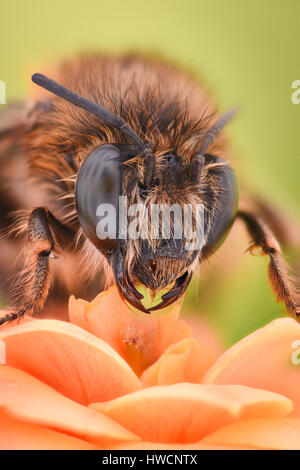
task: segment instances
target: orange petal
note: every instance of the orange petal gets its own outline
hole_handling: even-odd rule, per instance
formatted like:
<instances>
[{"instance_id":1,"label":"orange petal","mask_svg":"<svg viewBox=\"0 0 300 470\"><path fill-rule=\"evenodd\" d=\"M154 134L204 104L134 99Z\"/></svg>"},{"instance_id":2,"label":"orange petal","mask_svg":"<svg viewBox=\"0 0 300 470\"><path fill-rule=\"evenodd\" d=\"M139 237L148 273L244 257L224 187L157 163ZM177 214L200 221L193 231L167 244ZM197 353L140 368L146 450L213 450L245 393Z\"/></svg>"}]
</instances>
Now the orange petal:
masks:
<instances>
[{"instance_id":1,"label":"orange petal","mask_svg":"<svg viewBox=\"0 0 300 470\"><path fill-rule=\"evenodd\" d=\"M192 337L198 341L198 342L207 347L214 356L215 360L223 353L225 348L222 344L221 339L217 336L216 332L203 316L200 316L199 313L191 312L184 313L183 319L191 326L192 330Z\"/></svg>"},{"instance_id":2,"label":"orange petal","mask_svg":"<svg viewBox=\"0 0 300 470\"><path fill-rule=\"evenodd\" d=\"M292 405L289 399L274 393L242 386L224 386L202 385L182 383L174 385L153 387L144 389L106 403L101 403L90 405L95 409L99 410L128 429L133 431L140 436L142 440L167 443L188 443L197 442L206 435L231 422L243 419L261 417L282 417L291 411Z\"/></svg>"},{"instance_id":3,"label":"orange petal","mask_svg":"<svg viewBox=\"0 0 300 470\"><path fill-rule=\"evenodd\" d=\"M300 366L299 362L294 364L292 360L296 352L295 347L297 343L300 350L300 325L294 319L288 318L275 320L266 326L251 334L236 344L223 354L209 371L204 379L204 383L225 384L242 384L276 392L288 397L293 401L294 409L292 416L296 417L300 417Z\"/></svg>"},{"instance_id":4,"label":"orange petal","mask_svg":"<svg viewBox=\"0 0 300 470\"><path fill-rule=\"evenodd\" d=\"M22 319L20 321L20 318L16 319L17 320L7 322L1 325L0 326L0 333L9 329L17 325L22 321L22 323L29 322L34 320L32 316L30 315L25 315L27 314L23 315ZM5 310L0 310L0 319L7 315L8 312Z\"/></svg>"},{"instance_id":5,"label":"orange petal","mask_svg":"<svg viewBox=\"0 0 300 470\"><path fill-rule=\"evenodd\" d=\"M300 420L288 418L274 419L253 419L230 424L216 431L200 442L204 445L224 445L239 446L248 445L258 449L291 450L300 450Z\"/></svg>"},{"instance_id":6,"label":"orange petal","mask_svg":"<svg viewBox=\"0 0 300 470\"><path fill-rule=\"evenodd\" d=\"M21 369L36 377L71 399L82 404L87 404L96 400L105 401L136 390L140 388L140 382L128 365L112 348L99 339L78 327L69 323L55 320L36 320L7 329L0 334L0 338L6 343L6 360L8 365Z\"/></svg>"},{"instance_id":7,"label":"orange petal","mask_svg":"<svg viewBox=\"0 0 300 470\"><path fill-rule=\"evenodd\" d=\"M209 445L211 444L206 445L201 442L196 443L182 444L165 444L149 442L141 441L134 443L124 443L114 446L110 447L110 450L253 450L255 447L247 446L227 446ZM163 463L164 459L157 454L156 457L155 454L149 456L149 463ZM174 463L174 455L171 454L169 458L169 463ZM190 458L187 463L191 462ZM185 463L184 459L182 463ZM165 461L166 464L168 461Z\"/></svg>"},{"instance_id":8,"label":"orange petal","mask_svg":"<svg viewBox=\"0 0 300 470\"><path fill-rule=\"evenodd\" d=\"M52 428L56 430L71 434L102 446L108 445L122 441L126 441L139 440L136 436L121 426L102 414L80 405L65 397L40 381L24 372L1 364L0 369L0 408L9 415L19 420Z\"/></svg>"},{"instance_id":9,"label":"orange petal","mask_svg":"<svg viewBox=\"0 0 300 470\"><path fill-rule=\"evenodd\" d=\"M70 321L95 335L103 340L115 349L129 364L135 372L139 375L148 367L156 361L169 345L173 344L190 335L191 329L186 323L178 319L180 304L175 304L167 314L152 314L148 315L142 312L138 313L134 312L122 301L116 287L112 287L100 294L90 303L80 299L76 300L72 295L69 302L69 311Z\"/></svg>"},{"instance_id":10,"label":"orange petal","mask_svg":"<svg viewBox=\"0 0 300 470\"><path fill-rule=\"evenodd\" d=\"M0 449L3 450L96 450L101 448L85 441L69 435L32 424L20 421L12 418L0 412Z\"/></svg>"},{"instance_id":11,"label":"orange petal","mask_svg":"<svg viewBox=\"0 0 300 470\"><path fill-rule=\"evenodd\" d=\"M186 338L181 341L170 346L157 361L153 365L146 369L141 377L142 382L144 386L165 385L173 384L182 382L199 383L201 380L204 374L213 363L213 356L207 348L193 339Z\"/></svg>"}]
</instances>

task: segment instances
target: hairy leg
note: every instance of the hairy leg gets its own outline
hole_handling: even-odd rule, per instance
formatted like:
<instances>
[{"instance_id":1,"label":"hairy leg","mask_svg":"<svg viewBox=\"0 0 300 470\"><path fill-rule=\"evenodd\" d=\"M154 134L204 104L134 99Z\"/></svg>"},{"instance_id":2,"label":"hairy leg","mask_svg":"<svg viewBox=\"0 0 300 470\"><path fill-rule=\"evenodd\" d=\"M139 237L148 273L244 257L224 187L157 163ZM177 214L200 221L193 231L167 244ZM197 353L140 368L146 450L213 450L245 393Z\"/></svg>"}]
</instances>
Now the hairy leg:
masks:
<instances>
[{"instance_id":1,"label":"hairy leg","mask_svg":"<svg viewBox=\"0 0 300 470\"><path fill-rule=\"evenodd\" d=\"M14 320L21 317L26 313L31 313L38 309L42 308L47 296L50 285L49 258L56 258L59 252L57 238L67 240L69 235L68 230L45 208L39 207L32 210L27 221L27 242L23 254L23 269L13 281L10 290L10 305L5 316L0 318L0 325L6 322Z\"/></svg>"},{"instance_id":2,"label":"hairy leg","mask_svg":"<svg viewBox=\"0 0 300 470\"><path fill-rule=\"evenodd\" d=\"M261 254L269 256L270 260L269 266L268 268L269 278L272 288L278 302L281 301L285 302L286 308L289 313L296 316L299 321L300 319L300 312L297 294L292 278L287 265L283 257L278 243L272 232L265 222L259 218L256 214L244 211L239 211L237 215L245 224L249 233L254 241L249 248L250 253L256 248L261 248Z\"/></svg>"}]
</instances>

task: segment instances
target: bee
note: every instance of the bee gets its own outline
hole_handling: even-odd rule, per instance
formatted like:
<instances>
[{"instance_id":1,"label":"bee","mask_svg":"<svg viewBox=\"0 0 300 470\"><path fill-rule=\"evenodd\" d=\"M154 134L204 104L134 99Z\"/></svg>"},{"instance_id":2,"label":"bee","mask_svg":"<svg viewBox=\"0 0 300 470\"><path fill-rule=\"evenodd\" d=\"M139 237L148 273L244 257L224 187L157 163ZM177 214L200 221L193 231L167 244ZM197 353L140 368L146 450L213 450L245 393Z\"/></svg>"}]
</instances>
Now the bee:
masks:
<instances>
[{"instance_id":1,"label":"bee","mask_svg":"<svg viewBox=\"0 0 300 470\"><path fill-rule=\"evenodd\" d=\"M299 317L295 288L277 241L266 221L256 213L239 208L238 186L235 174L229 162L230 152L222 130L235 113L230 112L220 117L214 108L208 95L200 83L173 65L145 56L125 54L120 56L88 55L64 63L54 71L55 80L38 73L32 75L32 82L44 90L35 100L5 111L0 118L0 159L3 202L6 221L1 225L8 225L7 216L16 203L23 207L11 221L10 237L21 234L27 238L23 252L23 267L12 282L10 308L0 320L0 325L42 308L47 297L51 281L50 266L61 253L70 253L75 261L72 266L72 276L92 278L101 271L108 282L115 282L124 301L146 314L169 306L184 294L197 267L215 252L226 237L236 218L243 221L252 239L250 250L258 249L270 259L268 270L270 282L277 300L284 302L288 312ZM147 207L159 203L178 206L202 204L204 225L203 242L200 248L187 251L182 240L163 236L161 229L157 239L125 239L121 237L117 218L116 237L98 235L97 207L100 203L112 205L118 214L121 196L126 196L131 204L143 204ZM157 305L147 307L142 303L143 296L137 288L138 283L155 292L165 291ZM18 176L14 173L16 160L18 160ZM6 178L10 178L10 189ZM62 262L60 270L66 268Z\"/></svg>"}]
</instances>

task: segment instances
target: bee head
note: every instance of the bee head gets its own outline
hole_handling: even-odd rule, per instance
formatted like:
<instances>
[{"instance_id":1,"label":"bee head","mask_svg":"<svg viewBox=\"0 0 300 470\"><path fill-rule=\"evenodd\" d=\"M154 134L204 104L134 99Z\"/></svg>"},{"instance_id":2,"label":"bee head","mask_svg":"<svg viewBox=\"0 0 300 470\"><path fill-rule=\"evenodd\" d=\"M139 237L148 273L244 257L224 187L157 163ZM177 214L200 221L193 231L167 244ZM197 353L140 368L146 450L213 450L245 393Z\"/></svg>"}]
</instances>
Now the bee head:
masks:
<instances>
[{"instance_id":1,"label":"bee head","mask_svg":"<svg viewBox=\"0 0 300 470\"><path fill-rule=\"evenodd\" d=\"M197 264L212 253L221 243L234 220L237 202L237 187L234 174L230 166L222 159L208 154L195 154L188 161L171 153L153 158L154 167L151 181L146 181L149 169L144 157L135 146L130 146L105 144L95 149L85 160L78 174L75 191L77 214L83 231L89 239L106 257L109 261L123 298L139 309L147 312L164 307L172 303L185 292ZM136 288L137 284L143 284L154 293L170 286L170 290L162 296L161 303L154 307L147 309L142 305L141 295Z\"/></svg>"},{"instance_id":2,"label":"bee head","mask_svg":"<svg viewBox=\"0 0 300 470\"><path fill-rule=\"evenodd\" d=\"M76 211L83 233L106 258L110 264L122 297L135 307L147 313L167 306L183 295L191 279L193 271L198 262L210 255L219 245L224 238L235 217L237 201L237 187L234 174L228 163L220 158L206 153L208 147L234 113L225 114L206 134L199 149L192 156L178 155L174 152L152 151L152 146L141 139L126 122L109 111L40 74L35 74L32 79L37 84L66 100L90 112L128 136L133 141L132 145L104 144L94 149L85 159L77 176L75 191ZM154 292L170 287L162 297L160 304L147 309L141 302L143 296L135 287L141 283Z\"/></svg>"}]
</instances>

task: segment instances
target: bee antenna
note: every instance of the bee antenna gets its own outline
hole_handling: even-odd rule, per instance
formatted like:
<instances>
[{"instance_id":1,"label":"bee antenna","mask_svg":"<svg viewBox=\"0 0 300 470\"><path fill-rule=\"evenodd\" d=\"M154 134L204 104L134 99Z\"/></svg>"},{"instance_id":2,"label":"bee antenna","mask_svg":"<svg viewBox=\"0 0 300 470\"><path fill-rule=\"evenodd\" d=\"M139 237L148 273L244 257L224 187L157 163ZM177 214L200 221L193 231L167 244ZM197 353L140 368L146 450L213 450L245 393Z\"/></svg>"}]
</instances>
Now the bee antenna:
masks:
<instances>
[{"instance_id":1,"label":"bee antenna","mask_svg":"<svg viewBox=\"0 0 300 470\"><path fill-rule=\"evenodd\" d=\"M116 115L97 104L84 97L79 95L62 85L40 73L35 73L32 77L32 81L39 86L75 105L90 112L104 121L109 125L117 129L124 134L132 138L137 145L145 152L146 146L143 141L124 120Z\"/></svg>"},{"instance_id":2,"label":"bee antenna","mask_svg":"<svg viewBox=\"0 0 300 470\"><path fill-rule=\"evenodd\" d=\"M204 155L207 149L215 139L229 121L233 118L236 113L236 109L233 109L228 112L221 117L211 129L207 132L205 136L204 141L199 151L200 155Z\"/></svg>"}]
</instances>

